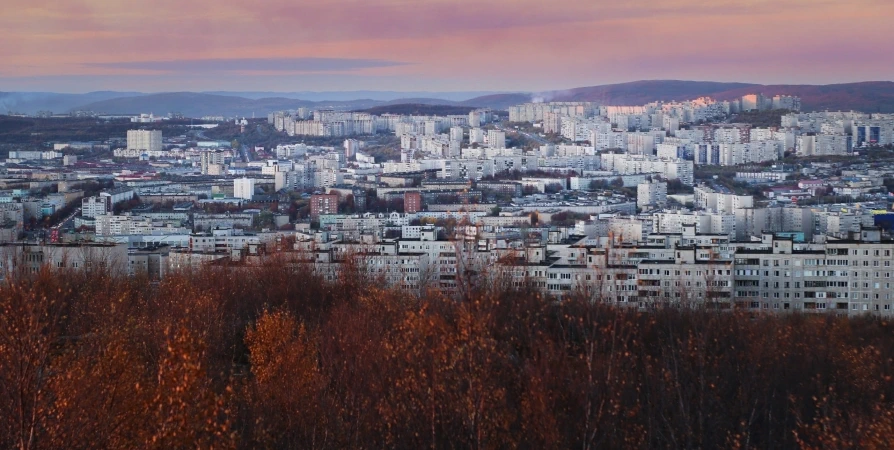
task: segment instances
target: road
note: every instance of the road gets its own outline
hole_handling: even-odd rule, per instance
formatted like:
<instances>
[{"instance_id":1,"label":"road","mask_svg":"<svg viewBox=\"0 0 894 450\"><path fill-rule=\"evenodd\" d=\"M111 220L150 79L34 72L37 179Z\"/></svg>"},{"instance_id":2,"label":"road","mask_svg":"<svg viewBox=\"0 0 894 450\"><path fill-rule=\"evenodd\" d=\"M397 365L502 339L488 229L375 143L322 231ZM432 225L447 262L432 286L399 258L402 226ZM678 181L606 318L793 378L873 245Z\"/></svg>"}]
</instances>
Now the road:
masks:
<instances>
[{"instance_id":1,"label":"road","mask_svg":"<svg viewBox=\"0 0 894 450\"><path fill-rule=\"evenodd\" d=\"M78 207L68 216L64 218L58 223L56 225L49 227L52 229L64 229L73 228L73 220L76 216L80 214L82 208Z\"/></svg>"},{"instance_id":2,"label":"road","mask_svg":"<svg viewBox=\"0 0 894 450\"><path fill-rule=\"evenodd\" d=\"M528 132L518 131L518 133L522 134L529 138L538 142L542 145L547 145L551 143L545 139L537 134Z\"/></svg>"}]
</instances>

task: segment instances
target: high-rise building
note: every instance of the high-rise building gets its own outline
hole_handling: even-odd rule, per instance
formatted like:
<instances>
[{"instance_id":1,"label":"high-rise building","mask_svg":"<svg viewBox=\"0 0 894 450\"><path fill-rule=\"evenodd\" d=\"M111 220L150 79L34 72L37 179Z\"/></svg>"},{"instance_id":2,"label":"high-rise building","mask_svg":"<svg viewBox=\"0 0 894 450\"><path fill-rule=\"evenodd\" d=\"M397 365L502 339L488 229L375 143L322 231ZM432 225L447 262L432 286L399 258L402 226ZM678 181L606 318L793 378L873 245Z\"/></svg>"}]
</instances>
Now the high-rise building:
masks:
<instances>
[{"instance_id":1,"label":"high-rise building","mask_svg":"<svg viewBox=\"0 0 894 450\"><path fill-rule=\"evenodd\" d=\"M234 179L234 197L242 199L251 200L254 195L255 187L255 180L248 178Z\"/></svg>"},{"instance_id":2,"label":"high-rise building","mask_svg":"<svg viewBox=\"0 0 894 450\"><path fill-rule=\"evenodd\" d=\"M311 196L310 203L310 215L313 220L318 220L320 215L325 214L337 214L338 210L338 194L316 194Z\"/></svg>"},{"instance_id":3,"label":"high-rise building","mask_svg":"<svg viewBox=\"0 0 894 450\"><path fill-rule=\"evenodd\" d=\"M490 148L506 148L506 143L505 132L496 130L488 130L487 135L487 143Z\"/></svg>"},{"instance_id":4,"label":"high-rise building","mask_svg":"<svg viewBox=\"0 0 894 450\"><path fill-rule=\"evenodd\" d=\"M455 126L450 128L450 142L462 142L464 135L464 131L462 127Z\"/></svg>"},{"instance_id":5,"label":"high-rise building","mask_svg":"<svg viewBox=\"0 0 894 450\"><path fill-rule=\"evenodd\" d=\"M209 150L201 153L201 159L200 161L202 174L207 175L220 175L223 171L223 166L225 161L224 152L217 150Z\"/></svg>"},{"instance_id":6,"label":"high-rise building","mask_svg":"<svg viewBox=\"0 0 894 450\"><path fill-rule=\"evenodd\" d=\"M414 213L418 212L422 210L422 198L420 192L416 191L406 192L404 195L404 212L408 214Z\"/></svg>"},{"instance_id":7,"label":"high-rise building","mask_svg":"<svg viewBox=\"0 0 894 450\"><path fill-rule=\"evenodd\" d=\"M471 128L469 134L469 144L483 144L485 140L485 133L483 129L479 128Z\"/></svg>"},{"instance_id":8,"label":"high-rise building","mask_svg":"<svg viewBox=\"0 0 894 450\"><path fill-rule=\"evenodd\" d=\"M346 139L344 142L345 156L346 160L350 160L356 153L360 151L363 146L363 142L355 139Z\"/></svg>"},{"instance_id":9,"label":"high-rise building","mask_svg":"<svg viewBox=\"0 0 894 450\"><path fill-rule=\"evenodd\" d=\"M161 130L127 130L127 150L150 151L162 151L162 134Z\"/></svg>"},{"instance_id":10,"label":"high-rise building","mask_svg":"<svg viewBox=\"0 0 894 450\"><path fill-rule=\"evenodd\" d=\"M648 181L637 186L637 207L644 208L650 206L663 206L666 204L667 190L667 183L660 181Z\"/></svg>"},{"instance_id":11,"label":"high-rise building","mask_svg":"<svg viewBox=\"0 0 894 450\"><path fill-rule=\"evenodd\" d=\"M106 214L110 209L109 197L103 196L93 196L89 197L82 198L82 208L81 215L86 218L92 218L97 216Z\"/></svg>"}]
</instances>

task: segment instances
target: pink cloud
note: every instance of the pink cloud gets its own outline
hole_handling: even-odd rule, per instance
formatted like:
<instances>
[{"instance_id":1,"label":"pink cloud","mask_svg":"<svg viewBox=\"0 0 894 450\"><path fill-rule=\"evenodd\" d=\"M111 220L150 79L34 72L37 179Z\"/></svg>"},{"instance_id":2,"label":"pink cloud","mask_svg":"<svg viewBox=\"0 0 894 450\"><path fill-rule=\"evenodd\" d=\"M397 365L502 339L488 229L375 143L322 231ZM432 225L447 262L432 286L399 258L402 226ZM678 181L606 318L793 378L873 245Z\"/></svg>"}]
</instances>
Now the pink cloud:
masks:
<instances>
[{"instance_id":1,"label":"pink cloud","mask_svg":"<svg viewBox=\"0 0 894 450\"><path fill-rule=\"evenodd\" d=\"M358 68L360 74L432 80L434 90L449 85L457 89L551 89L645 78L687 78L768 82L795 81L816 82L892 78L894 62L881 53L865 54L866 43L887 43L887 20L894 15L894 1L860 0L845 3L819 0L770 1L686 0L607 2L576 0L555 3L529 0L474 1L440 0L410 2L401 0L365 1L348 0L318 1L213 2L209 0L133 2L91 0L37 1L25 9L0 11L0 61L0 77L50 76L66 74L125 75L144 62L192 60L333 58L337 59L399 61L408 65ZM367 88L375 88L380 78L372 78Z\"/></svg>"}]
</instances>

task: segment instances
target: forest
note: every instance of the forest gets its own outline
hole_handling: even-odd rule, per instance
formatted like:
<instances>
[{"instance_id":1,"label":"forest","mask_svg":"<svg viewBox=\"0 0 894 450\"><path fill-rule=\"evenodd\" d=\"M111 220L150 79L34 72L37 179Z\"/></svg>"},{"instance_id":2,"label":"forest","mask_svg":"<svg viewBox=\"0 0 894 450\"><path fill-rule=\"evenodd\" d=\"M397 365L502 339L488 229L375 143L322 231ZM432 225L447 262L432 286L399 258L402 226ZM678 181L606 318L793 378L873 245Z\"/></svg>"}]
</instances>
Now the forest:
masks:
<instances>
[{"instance_id":1,"label":"forest","mask_svg":"<svg viewBox=\"0 0 894 450\"><path fill-rule=\"evenodd\" d=\"M349 265L334 283L272 256L262 264L212 266L168 274L162 281L116 277L98 267L79 272L45 268L35 273L12 273L0 285L0 447L21 449L92 448L477 448L891 448L894 444L894 338L891 324L882 319L803 315L778 316L668 308L644 311L622 308L576 292L560 300L543 296L530 286L500 283L477 286L473 277L459 280L456 296L435 291L412 293L389 289Z\"/></svg>"}]
</instances>

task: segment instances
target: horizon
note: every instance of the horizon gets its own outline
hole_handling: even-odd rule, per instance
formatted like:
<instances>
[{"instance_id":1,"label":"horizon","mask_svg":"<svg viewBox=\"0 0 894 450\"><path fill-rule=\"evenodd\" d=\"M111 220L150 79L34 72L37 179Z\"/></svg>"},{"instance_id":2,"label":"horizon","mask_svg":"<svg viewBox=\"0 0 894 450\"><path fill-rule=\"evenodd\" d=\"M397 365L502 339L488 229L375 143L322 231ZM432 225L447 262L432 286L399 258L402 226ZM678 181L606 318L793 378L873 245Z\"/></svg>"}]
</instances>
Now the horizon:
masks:
<instances>
[{"instance_id":1,"label":"horizon","mask_svg":"<svg viewBox=\"0 0 894 450\"><path fill-rule=\"evenodd\" d=\"M478 4L474 7L438 0L420 3L408 8L400 1L365 2L346 0L334 3L272 1L259 5L201 1L187 3L125 4L100 0L53 4L41 0L35 5L0 13L0 35L7 44L0 52L5 64L0 70L0 91L80 93L93 91L188 92L221 91L467 91L538 92L656 78L681 80L704 79L761 84L839 84L855 79L890 80L894 64L866 42L885 42L885 19L894 15L894 5L880 0L859 0L846 4L800 0L779 4L765 0L741 3L679 0L657 4L643 0L609 5L574 0L558 8L531 1Z\"/></svg>"},{"instance_id":2,"label":"horizon","mask_svg":"<svg viewBox=\"0 0 894 450\"><path fill-rule=\"evenodd\" d=\"M736 84L751 85L757 87L790 86L829 86L874 83L894 83L894 79L890 80L873 79L846 81L831 83L775 83L771 84L746 81L691 80L655 78L656 79L643 79L601 84L590 84L560 88L537 90L466 90L462 89L450 90L431 89L427 90L361 89L294 90L195 90L177 89L152 91L147 89L143 91L127 89L105 89L66 91L62 90L12 90L0 89L0 93L21 94L41 94L83 95L98 93L128 93L146 95L188 93L215 95L236 94L315 94L380 93L409 94L474 94L482 96L498 94L537 94L567 91L577 89L651 82L682 82ZM363 100L362 97L354 100Z\"/></svg>"}]
</instances>

